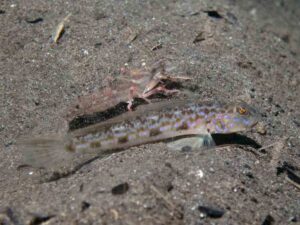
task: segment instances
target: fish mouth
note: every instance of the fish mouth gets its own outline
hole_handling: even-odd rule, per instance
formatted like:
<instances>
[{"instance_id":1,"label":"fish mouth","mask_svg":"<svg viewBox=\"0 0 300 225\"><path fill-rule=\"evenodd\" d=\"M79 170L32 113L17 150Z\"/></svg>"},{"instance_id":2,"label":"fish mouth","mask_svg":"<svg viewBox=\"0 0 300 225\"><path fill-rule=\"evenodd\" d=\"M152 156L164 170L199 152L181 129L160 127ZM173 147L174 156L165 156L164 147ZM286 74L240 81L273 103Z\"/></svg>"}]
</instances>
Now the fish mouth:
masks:
<instances>
[{"instance_id":1,"label":"fish mouth","mask_svg":"<svg viewBox=\"0 0 300 225\"><path fill-rule=\"evenodd\" d=\"M252 128L256 126L261 120L261 116L256 110L255 115L251 115L249 119L250 121L249 127Z\"/></svg>"},{"instance_id":2,"label":"fish mouth","mask_svg":"<svg viewBox=\"0 0 300 225\"><path fill-rule=\"evenodd\" d=\"M250 127L252 128L256 126L257 125L259 121L257 120L255 121L254 121Z\"/></svg>"}]
</instances>

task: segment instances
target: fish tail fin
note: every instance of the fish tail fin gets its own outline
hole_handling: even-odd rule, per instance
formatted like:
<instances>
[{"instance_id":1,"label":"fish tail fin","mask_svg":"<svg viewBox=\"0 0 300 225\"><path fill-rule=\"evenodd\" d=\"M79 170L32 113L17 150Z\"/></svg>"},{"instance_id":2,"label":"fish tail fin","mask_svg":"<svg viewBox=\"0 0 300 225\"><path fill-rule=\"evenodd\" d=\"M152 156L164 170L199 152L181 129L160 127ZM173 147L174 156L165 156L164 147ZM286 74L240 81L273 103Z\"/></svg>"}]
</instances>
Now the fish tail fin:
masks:
<instances>
[{"instance_id":1,"label":"fish tail fin","mask_svg":"<svg viewBox=\"0 0 300 225\"><path fill-rule=\"evenodd\" d=\"M42 168L52 168L62 166L67 164L74 156L74 152L68 150L69 142L67 137L56 135L58 136L52 136L29 138L23 138L19 140L18 145L22 151L23 156L25 164L30 166Z\"/></svg>"}]
</instances>

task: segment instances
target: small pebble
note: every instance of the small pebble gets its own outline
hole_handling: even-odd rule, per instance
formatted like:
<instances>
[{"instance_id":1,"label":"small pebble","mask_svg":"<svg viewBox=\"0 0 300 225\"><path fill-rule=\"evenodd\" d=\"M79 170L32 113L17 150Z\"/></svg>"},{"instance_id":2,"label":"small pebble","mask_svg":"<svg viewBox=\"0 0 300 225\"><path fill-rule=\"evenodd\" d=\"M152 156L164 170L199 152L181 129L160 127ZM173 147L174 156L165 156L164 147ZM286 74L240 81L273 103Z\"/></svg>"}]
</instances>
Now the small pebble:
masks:
<instances>
[{"instance_id":1,"label":"small pebble","mask_svg":"<svg viewBox=\"0 0 300 225\"><path fill-rule=\"evenodd\" d=\"M89 54L88 50L84 49L82 49L83 55L88 56L86 55L90 55Z\"/></svg>"},{"instance_id":2,"label":"small pebble","mask_svg":"<svg viewBox=\"0 0 300 225\"><path fill-rule=\"evenodd\" d=\"M36 213L31 213L32 217L31 221L27 224L32 225L44 224L47 221L56 216L54 215L44 215Z\"/></svg>"},{"instance_id":3,"label":"small pebble","mask_svg":"<svg viewBox=\"0 0 300 225\"><path fill-rule=\"evenodd\" d=\"M258 123L256 127L256 131L260 134L262 135L266 135L267 133L266 126L260 123Z\"/></svg>"},{"instance_id":4,"label":"small pebble","mask_svg":"<svg viewBox=\"0 0 300 225\"><path fill-rule=\"evenodd\" d=\"M126 193L129 189L129 185L126 181L125 183L120 184L114 187L113 187L111 191L113 195L120 195Z\"/></svg>"},{"instance_id":5,"label":"small pebble","mask_svg":"<svg viewBox=\"0 0 300 225\"><path fill-rule=\"evenodd\" d=\"M206 217L215 218L220 218L224 215L225 211L220 209L213 208L205 206L198 206L198 210L200 211L200 217L202 218Z\"/></svg>"},{"instance_id":6,"label":"small pebble","mask_svg":"<svg viewBox=\"0 0 300 225\"><path fill-rule=\"evenodd\" d=\"M263 225L272 225L273 224L275 220L274 219L271 215L267 215L264 220L262 224Z\"/></svg>"},{"instance_id":7,"label":"small pebble","mask_svg":"<svg viewBox=\"0 0 300 225\"><path fill-rule=\"evenodd\" d=\"M29 17L25 19L26 22L31 24L35 24L43 21L43 18L39 17L37 17L31 18Z\"/></svg>"},{"instance_id":8,"label":"small pebble","mask_svg":"<svg viewBox=\"0 0 300 225\"><path fill-rule=\"evenodd\" d=\"M298 218L295 216L291 216L293 217L290 217L288 221L291 222L298 222Z\"/></svg>"},{"instance_id":9,"label":"small pebble","mask_svg":"<svg viewBox=\"0 0 300 225\"><path fill-rule=\"evenodd\" d=\"M193 42L194 43L200 42L205 40L205 36L203 31L202 31L198 33L194 39Z\"/></svg>"},{"instance_id":10,"label":"small pebble","mask_svg":"<svg viewBox=\"0 0 300 225\"><path fill-rule=\"evenodd\" d=\"M82 212L89 208L91 204L85 201L84 200L81 204L81 210Z\"/></svg>"},{"instance_id":11,"label":"small pebble","mask_svg":"<svg viewBox=\"0 0 300 225\"><path fill-rule=\"evenodd\" d=\"M97 48L103 45L102 44L101 42L98 42L94 44L95 48Z\"/></svg>"},{"instance_id":12,"label":"small pebble","mask_svg":"<svg viewBox=\"0 0 300 225\"><path fill-rule=\"evenodd\" d=\"M203 178L204 174L204 172L200 169L196 171L195 175L200 178Z\"/></svg>"},{"instance_id":13,"label":"small pebble","mask_svg":"<svg viewBox=\"0 0 300 225\"><path fill-rule=\"evenodd\" d=\"M208 16L214 18L219 19L224 18L217 12L219 11L213 10L208 10L203 12L207 13Z\"/></svg>"}]
</instances>

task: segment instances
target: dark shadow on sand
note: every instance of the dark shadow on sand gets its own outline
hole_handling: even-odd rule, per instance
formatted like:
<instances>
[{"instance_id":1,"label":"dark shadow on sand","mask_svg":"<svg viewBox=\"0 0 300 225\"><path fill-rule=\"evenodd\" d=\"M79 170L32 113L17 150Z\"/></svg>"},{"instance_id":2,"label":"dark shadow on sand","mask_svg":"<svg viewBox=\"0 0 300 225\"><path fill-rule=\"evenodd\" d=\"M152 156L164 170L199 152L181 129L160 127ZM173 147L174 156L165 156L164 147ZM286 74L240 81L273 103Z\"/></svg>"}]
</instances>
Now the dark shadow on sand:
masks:
<instances>
[{"instance_id":1,"label":"dark shadow on sand","mask_svg":"<svg viewBox=\"0 0 300 225\"><path fill-rule=\"evenodd\" d=\"M228 145L234 145L249 146L255 149L258 149L262 147L261 145L254 140L246 136L237 133L234 133L230 134L213 134L212 136L217 146Z\"/></svg>"}]
</instances>

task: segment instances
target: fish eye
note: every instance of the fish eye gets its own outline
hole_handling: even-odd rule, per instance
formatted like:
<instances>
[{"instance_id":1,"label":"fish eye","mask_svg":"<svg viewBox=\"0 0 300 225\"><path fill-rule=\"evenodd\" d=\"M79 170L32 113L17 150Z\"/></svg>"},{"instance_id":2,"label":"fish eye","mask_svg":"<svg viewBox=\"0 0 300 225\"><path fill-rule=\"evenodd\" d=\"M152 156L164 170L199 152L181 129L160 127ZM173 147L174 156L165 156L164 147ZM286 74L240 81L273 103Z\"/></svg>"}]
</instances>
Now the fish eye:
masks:
<instances>
[{"instance_id":1,"label":"fish eye","mask_svg":"<svg viewBox=\"0 0 300 225\"><path fill-rule=\"evenodd\" d=\"M239 114L244 115L246 115L248 112L246 108L242 107L238 107L238 110Z\"/></svg>"}]
</instances>

